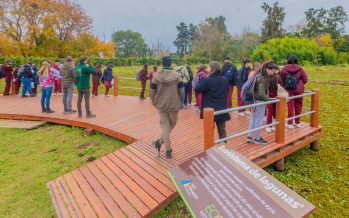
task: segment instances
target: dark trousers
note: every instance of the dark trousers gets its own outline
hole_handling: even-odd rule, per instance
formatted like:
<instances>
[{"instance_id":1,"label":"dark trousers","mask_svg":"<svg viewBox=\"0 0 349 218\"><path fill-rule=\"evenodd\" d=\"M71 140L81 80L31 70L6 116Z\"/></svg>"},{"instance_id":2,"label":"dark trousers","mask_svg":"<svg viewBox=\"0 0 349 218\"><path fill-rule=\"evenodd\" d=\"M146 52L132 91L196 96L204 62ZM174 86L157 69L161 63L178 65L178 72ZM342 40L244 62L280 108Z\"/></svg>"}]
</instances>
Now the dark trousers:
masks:
<instances>
[{"instance_id":1,"label":"dark trousers","mask_svg":"<svg viewBox=\"0 0 349 218\"><path fill-rule=\"evenodd\" d=\"M4 95L9 95L10 94L11 82L11 77L5 77L5 84L6 82L5 87L3 94Z\"/></svg>"},{"instance_id":2,"label":"dark trousers","mask_svg":"<svg viewBox=\"0 0 349 218\"><path fill-rule=\"evenodd\" d=\"M18 95L19 93L20 88L21 84L21 82L18 78L15 83L14 81L13 84L13 88L14 90L13 91L14 95Z\"/></svg>"},{"instance_id":3,"label":"dark trousers","mask_svg":"<svg viewBox=\"0 0 349 218\"><path fill-rule=\"evenodd\" d=\"M85 105L86 113L87 115L91 114L89 101L90 97L90 89L88 88L84 89L78 89L78 98L77 103L78 113L81 114L82 114L81 104L82 102L83 96L85 100Z\"/></svg>"},{"instance_id":4,"label":"dark trousers","mask_svg":"<svg viewBox=\"0 0 349 218\"><path fill-rule=\"evenodd\" d=\"M193 83L189 82L188 87L188 103L191 104L192 102L192 95L193 91L192 84Z\"/></svg>"},{"instance_id":5,"label":"dark trousers","mask_svg":"<svg viewBox=\"0 0 349 218\"><path fill-rule=\"evenodd\" d=\"M224 121L222 122L216 122L216 124L219 136L219 139L222 139L227 137L226 130L226 122Z\"/></svg>"},{"instance_id":6,"label":"dark trousers","mask_svg":"<svg viewBox=\"0 0 349 218\"><path fill-rule=\"evenodd\" d=\"M296 98L298 99L293 99L288 101L288 118L295 116L301 115L302 113L303 102L303 98ZM296 124L299 124L300 122L300 118L296 118L295 121ZM288 123L289 125L293 124L294 120L289 120ZM290 95L291 98L294 95Z\"/></svg>"},{"instance_id":7,"label":"dark trousers","mask_svg":"<svg viewBox=\"0 0 349 218\"><path fill-rule=\"evenodd\" d=\"M92 85L92 95L97 96L98 94L99 81L95 82L93 82Z\"/></svg>"},{"instance_id":8,"label":"dark trousers","mask_svg":"<svg viewBox=\"0 0 349 218\"><path fill-rule=\"evenodd\" d=\"M141 85L142 89L140 94L140 98L142 99L146 98L144 97L146 85L146 81L141 81Z\"/></svg>"},{"instance_id":9,"label":"dark trousers","mask_svg":"<svg viewBox=\"0 0 349 218\"><path fill-rule=\"evenodd\" d=\"M34 87L32 88L32 92L35 96L37 93L37 89L38 85L34 85Z\"/></svg>"}]
</instances>

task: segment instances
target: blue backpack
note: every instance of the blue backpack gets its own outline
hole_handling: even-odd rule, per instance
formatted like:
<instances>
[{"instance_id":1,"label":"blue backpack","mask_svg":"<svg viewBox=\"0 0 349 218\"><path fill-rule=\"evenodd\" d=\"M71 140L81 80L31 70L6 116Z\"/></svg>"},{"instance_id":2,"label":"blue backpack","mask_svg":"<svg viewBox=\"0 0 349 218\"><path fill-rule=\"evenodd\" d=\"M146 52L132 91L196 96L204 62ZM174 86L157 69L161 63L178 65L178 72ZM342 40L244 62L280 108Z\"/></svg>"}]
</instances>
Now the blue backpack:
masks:
<instances>
[{"instance_id":1,"label":"blue backpack","mask_svg":"<svg viewBox=\"0 0 349 218\"><path fill-rule=\"evenodd\" d=\"M245 105L249 105L254 104L256 100L255 99L255 93L254 95L256 81L257 77L258 77L262 76L258 73L246 81L242 87L241 94L241 98Z\"/></svg>"}]
</instances>

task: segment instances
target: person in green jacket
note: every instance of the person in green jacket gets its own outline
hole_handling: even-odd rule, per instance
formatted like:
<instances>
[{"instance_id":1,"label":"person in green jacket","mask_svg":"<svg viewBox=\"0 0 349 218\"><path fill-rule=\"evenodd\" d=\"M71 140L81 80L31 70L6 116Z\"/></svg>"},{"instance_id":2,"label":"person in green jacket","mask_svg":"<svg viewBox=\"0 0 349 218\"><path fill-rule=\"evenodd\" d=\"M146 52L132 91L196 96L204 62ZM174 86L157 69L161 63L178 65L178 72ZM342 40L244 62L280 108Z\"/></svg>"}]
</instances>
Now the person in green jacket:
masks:
<instances>
[{"instance_id":1,"label":"person in green jacket","mask_svg":"<svg viewBox=\"0 0 349 218\"><path fill-rule=\"evenodd\" d=\"M255 84L254 95L256 102L257 103L265 102L270 100L269 95L269 80L268 78L276 73L278 66L274 62L270 61L263 64L262 68L254 75L255 80ZM266 105L256 106L251 108L252 115L249 126L249 131L261 127L265 113ZM247 142L252 143L264 145L268 143L267 141L260 136L260 132L261 131L257 130L252 132L248 133L248 137Z\"/></svg>"},{"instance_id":2,"label":"person in green jacket","mask_svg":"<svg viewBox=\"0 0 349 218\"><path fill-rule=\"evenodd\" d=\"M88 58L84 56L80 58L79 64L75 67L76 79L76 84L78 91L78 99L77 103L78 113L78 117L82 117L82 112L81 105L83 96L85 99L86 118L93 118L97 116L93 114L92 114L90 110L90 106L89 102L90 96L90 80L91 74L96 74L96 72L94 68L88 64Z\"/></svg>"}]
</instances>

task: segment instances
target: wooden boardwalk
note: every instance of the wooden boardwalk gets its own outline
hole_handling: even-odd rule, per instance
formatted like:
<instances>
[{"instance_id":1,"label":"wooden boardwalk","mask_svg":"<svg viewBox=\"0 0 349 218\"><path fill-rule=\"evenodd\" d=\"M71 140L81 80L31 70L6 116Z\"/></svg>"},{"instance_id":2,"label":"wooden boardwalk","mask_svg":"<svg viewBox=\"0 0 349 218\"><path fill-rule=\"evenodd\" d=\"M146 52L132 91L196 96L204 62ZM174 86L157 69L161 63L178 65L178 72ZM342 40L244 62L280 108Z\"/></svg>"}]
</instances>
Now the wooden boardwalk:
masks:
<instances>
[{"instance_id":1,"label":"wooden boardwalk","mask_svg":"<svg viewBox=\"0 0 349 218\"><path fill-rule=\"evenodd\" d=\"M203 121L199 119L199 111L193 107L181 111L178 124L171 135L172 139L174 160L165 160L164 155L157 159L150 143L159 136L160 132L158 115L149 100L141 101L136 97L120 96L107 98L103 97L91 98L91 110L98 115L95 119L77 118L76 114L70 115L64 115L60 96L52 96L51 104L56 113L52 114L42 114L39 102L39 97L33 98L21 98L13 95L12 97L0 97L0 118L31 120L37 120L92 129L96 130L129 143L129 145L54 180L47 184L51 195L52 201L59 217L149 217L164 207L177 197L177 193L167 174L167 169L177 165L198 154L204 150L203 127ZM229 141L228 145L262 167L267 166L305 146L321 137L321 127L314 128L304 122L302 128L286 130L285 144L279 144L274 141L275 133L262 133L263 137L271 143L265 146L246 143L246 135ZM228 135L246 130L248 125L249 117L243 118L232 112L232 119L227 125Z\"/></svg>"}]
</instances>

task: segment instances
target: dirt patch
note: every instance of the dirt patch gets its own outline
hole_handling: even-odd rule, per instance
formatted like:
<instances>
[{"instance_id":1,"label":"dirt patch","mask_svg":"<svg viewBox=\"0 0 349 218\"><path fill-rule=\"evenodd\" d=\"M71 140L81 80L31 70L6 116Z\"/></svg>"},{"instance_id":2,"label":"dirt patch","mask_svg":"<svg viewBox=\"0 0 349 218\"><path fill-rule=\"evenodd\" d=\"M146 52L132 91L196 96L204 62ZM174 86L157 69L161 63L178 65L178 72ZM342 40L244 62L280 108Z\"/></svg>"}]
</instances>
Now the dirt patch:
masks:
<instances>
[{"instance_id":1,"label":"dirt patch","mask_svg":"<svg viewBox=\"0 0 349 218\"><path fill-rule=\"evenodd\" d=\"M97 159L95 158L97 157L92 156L88 158L87 161L87 162L91 162Z\"/></svg>"},{"instance_id":2,"label":"dirt patch","mask_svg":"<svg viewBox=\"0 0 349 218\"><path fill-rule=\"evenodd\" d=\"M75 146L79 149L86 149L87 148L92 144L88 143L84 143L86 144L82 144Z\"/></svg>"}]
</instances>

